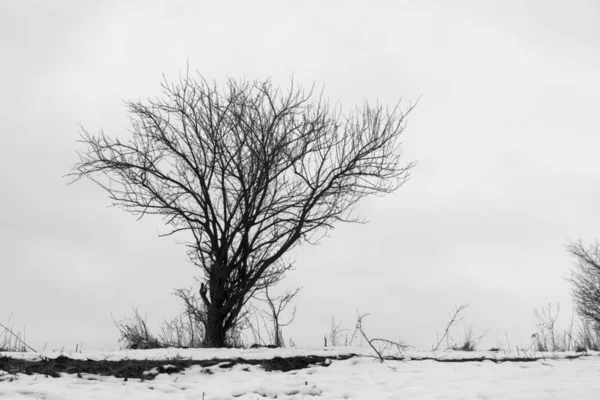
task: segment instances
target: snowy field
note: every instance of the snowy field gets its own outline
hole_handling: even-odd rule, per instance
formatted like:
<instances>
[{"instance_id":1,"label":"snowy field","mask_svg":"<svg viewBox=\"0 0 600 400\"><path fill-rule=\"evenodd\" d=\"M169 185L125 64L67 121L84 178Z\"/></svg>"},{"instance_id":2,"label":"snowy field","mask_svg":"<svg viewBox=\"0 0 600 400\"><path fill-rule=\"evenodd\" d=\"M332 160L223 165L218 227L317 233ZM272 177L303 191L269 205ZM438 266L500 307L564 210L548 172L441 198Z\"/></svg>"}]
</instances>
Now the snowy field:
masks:
<instances>
[{"instance_id":1,"label":"snowy field","mask_svg":"<svg viewBox=\"0 0 600 400\"><path fill-rule=\"evenodd\" d=\"M596 351L572 360L575 353L546 354L528 353L529 357L544 357L536 361L496 362L513 357L523 357L524 353L464 352L407 352L404 360L382 362L367 356L371 354L366 348L291 349L193 349L189 350L171 349L108 352L66 353L61 354L74 359L113 360L166 360L162 369L168 370L168 358L177 357L198 360L243 358L249 360L312 355L331 357L353 353L359 356L344 360L331 360L328 366L317 366L286 372L267 372L258 365L237 364L223 369L219 364L209 367L193 366L179 373L158 373L154 370L147 371L149 377L155 376L153 380L128 379L85 374L62 374L59 378L20 374L12 375L0 370L0 398L5 399L193 399L219 400L232 399L246 400L255 399L460 399L600 399L600 356ZM40 359L35 353L0 353L28 360ZM60 353L44 353L44 357L57 358ZM432 357L453 363L422 359ZM467 358L475 361L457 362Z\"/></svg>"}]
</instances>

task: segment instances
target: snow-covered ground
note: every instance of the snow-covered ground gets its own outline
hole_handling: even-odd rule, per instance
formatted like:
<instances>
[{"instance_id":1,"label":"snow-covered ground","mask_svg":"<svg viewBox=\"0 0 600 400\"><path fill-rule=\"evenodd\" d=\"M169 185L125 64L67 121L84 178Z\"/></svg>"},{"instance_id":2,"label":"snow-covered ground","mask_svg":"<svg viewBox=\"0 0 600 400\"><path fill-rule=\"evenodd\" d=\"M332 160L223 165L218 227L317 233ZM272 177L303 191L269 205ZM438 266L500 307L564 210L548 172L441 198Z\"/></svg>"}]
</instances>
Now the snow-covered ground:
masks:
<instances>
[{"instance_id":1,"label":"snow-covered ground","mask_svg":"<svg viewBox=\"0 0 600 400\"><path fill-rule=\"evenodd\" d=\"M411 359L381 362L369 357L356 357L345 360L333 360L328 367L319 366L287 372L267 372L257 365L237 364L229 368L194 366L178 374L158 374L155 379L146 381L91 375L61 374L60 378L19 374L12 377L0 371L0 398L15 399L204 399L314 399L546 399L600 399L600 358L598 353L570 360L570 354L551 354L531 353L527 356L546 357L537 361L496 363L491 359L504 359L508 357L524 357L523 353L459 352L413 352L405 354ZM370 355L369 349L362 348L292 349L196 349L190 350L172 349L61 354L72 358L101 360L142 359L160 360L178 356L197 360L219 358L263 359L304 355L334 356L352 353ZM431 356L442 359L488 358L483 361L457 362L442 362L418 359ZM10 356L33 360L40 356L33 353L10 353ZM45 353L46 357L55 358L59 353Z\"/></svg>"}]
</instances>

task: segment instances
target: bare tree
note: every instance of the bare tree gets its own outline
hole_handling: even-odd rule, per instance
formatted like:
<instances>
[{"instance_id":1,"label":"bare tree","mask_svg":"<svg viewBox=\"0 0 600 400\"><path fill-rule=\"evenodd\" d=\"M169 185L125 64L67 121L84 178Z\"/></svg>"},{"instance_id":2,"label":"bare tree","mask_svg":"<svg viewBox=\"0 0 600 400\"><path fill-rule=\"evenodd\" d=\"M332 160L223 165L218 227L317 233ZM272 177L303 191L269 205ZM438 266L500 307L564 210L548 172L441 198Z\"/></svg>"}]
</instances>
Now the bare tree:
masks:
<instances>
[{"instance_id":1,"label":"bare tree","mask_svg":"<svg viewBox=\"0 0 600 400\"><path fill-rule=\"evenodd\" d=\"M592 323L596 330L600 332L600 247L598 243L587 247L580 241L567 245L568 252L576 259L577 263L572 270L571 276L567 279L572 285L572 292L574 299L576 310L580 317Z\"/></svg>"},{"instance_id":2,"label":"bare tree","mask_svg":"<svg viewBox=\"0 0 600 400\"><path fill-rule=\"evenodd\" d=\"M86 146L71 174L74 179L89 178L105 190L113 203L138 216L157 215L162 217L168 229L163 236L187 231L188 258L203 270L205 279L200 288L201 298L206 308L205 329L205 346L226 346L226 333L233 325L247 300L256 292L279 281L293 265L283 257L295 246L304 242L315 243L337 222L361 222L353 213L357 201L370 194L380 195L394 191L408 179L413 163L401 164L401 135L405 127L406 116L415 106L411 105L403 112L398 105L390 109L365 103L344 116L312 91L306 92L292 81L287 91L274 87L270 81L228 81L224 88L210 83L201 77L195 79L186 74L173 83L163 80L163 96L143 102L127 101L132 123L130 141L109 137L103 131L94 136L82 128L81 141Z\"/></svg>"},{"instance_id":3,"label":"bare tree","mask_svg":"<svg viewBox=\"0 0 600 400\"><path fill-rule=\"evenodd\" d=\"M286 322L282 322L281 317L282 313L296 296L300 292L301 288L297 288L293 291L287 290L283 295L275 297L270 297L268 288L265 288L265 299L269 307L269 313L268 315L273 325L273 345L276 347L284 347L285 345L282 332L282 328L292 323L295 318L296 312L296 307L293 308L292 314Z\"/></svg>"}]
</instances>

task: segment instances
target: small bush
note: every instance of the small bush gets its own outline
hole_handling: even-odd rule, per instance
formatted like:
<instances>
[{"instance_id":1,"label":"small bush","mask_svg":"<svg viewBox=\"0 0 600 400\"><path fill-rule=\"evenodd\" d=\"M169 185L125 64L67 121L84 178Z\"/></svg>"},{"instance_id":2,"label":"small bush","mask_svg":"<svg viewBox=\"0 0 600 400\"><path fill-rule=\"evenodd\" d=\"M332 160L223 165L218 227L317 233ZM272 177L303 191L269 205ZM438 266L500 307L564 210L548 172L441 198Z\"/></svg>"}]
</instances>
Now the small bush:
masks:
<instances>
[{"instance_id":1,"label":"small bush","mask_svg":"<svg viewBox=\"0 0 600 400\"><path fill-rule=\"evenodd\" d=\"M450 348L453 350L458 351L474 351L476 350L475 345L476 344L470 341L466 341L461 345L454 345Z\"/></svg>"},{"instance_id":2,"label":"small bush","mask_svg":"<svg viewBox=\"0 0 600 400\"><path fill-rule=\"evenodd\" d=\"M126 349L148 349L161 348L165 347L158 339L150 333L146 321L146 316L142 317L137 308L132 309L134 313L133 317L119 321L114 321L115 324L121 335L119 342L123 343Z\"/></svg>"},{"instance_id":3,"label":"small bush","mask_svg":"<svg viewBox=\"0 0 600 400\"><path fill-rule=\"evenodd\" d=\"M463 338L453 345L451 347L452 350L461 351L469 351L471 352L476 350L477 345L483 338L487 333L487 331L483 333L479 336L475 337L473 333L473 329L470 324L465 330Z\"/></svg>"}]
</instances>

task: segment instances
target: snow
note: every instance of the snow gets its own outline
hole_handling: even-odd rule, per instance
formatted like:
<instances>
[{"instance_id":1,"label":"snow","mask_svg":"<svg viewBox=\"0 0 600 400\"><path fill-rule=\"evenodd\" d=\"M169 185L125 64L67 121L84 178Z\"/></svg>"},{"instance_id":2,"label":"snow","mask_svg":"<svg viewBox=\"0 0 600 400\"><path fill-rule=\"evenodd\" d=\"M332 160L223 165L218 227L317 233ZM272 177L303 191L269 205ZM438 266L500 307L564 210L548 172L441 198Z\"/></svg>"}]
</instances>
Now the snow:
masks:
<instances>
[{"instance_id":1,"label":"snow","mask_svg":"<svg viewBox=\"0 0 600 400\"><path fill-rule=\"evenodd\" d=\"M289 372L266 372L258 365L237 364L229 368L193 366L179 373L161 373L157 367L147 372L155 376L154 380L128 379L82 374L81 379L74 374L61 374L60 378L19 374L11 376L0 371L0 398L5 399L199 399L212 400L237 399L241 400L260 399L479 399L600 399L600 358L597 352L575 359L569 359L574 353L549 354L531 353L527 356L544 357L536 361L522 362L494 362L511 356L524 357L524 353L460 352L413 352L406 353L410 360L380 362L372 357L356 357L345 360L332 360L328 367L317 366ZM316 355L328 357L350 353L370 355L369 349L360 348L292 349L171 349L63 354L73 358L105 360L144 359L167 360L160 370L169 370L168 357L177 356L196 359L233 358L255 359L304 355ZM443 362L421 359L434 356L440 360L485 359L482 361L456 362ZM10 355L28 359L40 357L31 353L10 353ZM43 356L54 358L59 355L49 353Z\"/></svg>"},{"instance_id":2,"label":"snow","mask_svg":"<svg viewBox=\"0 0 600 400\"><path fill-rule=\"evenodd\" d=\"M236 348L204 349L188 349L174 348L143 350L92 351L83 353L73 352L57 352L49 351L40 353L26 352L14 353L0 352L0 356L7 355L11 357L35 361L44 358L54 359L60 356L64 356L74 359L85 360L89 359L98 361L102 360L115 361L126 359L131 360L162 360L180 357L186 359L199 360L224 359L235 359L239 358L250 360L271 359L275 357L315 356L332 357L353 354L372 357L375 353L369 347L345 347L303 348L293 347L291 348L269 348L241 349ZM468 352L447 350L445 351L407 351L403 353L403 357L413 360L420 360L426 358L434 358L440 360L469 360L482 358L501 361L506 359L538 357L555 358L566 358L577 356L577 352L570 352L544 353L532 351L524 352L504 352L478 351ZM589 355L600 355L600 352L589 351ZM391 352L386 354L392 355L395 353Z\"/></svg>"}]
</instances>

